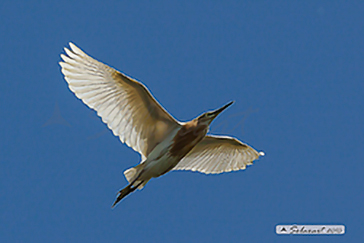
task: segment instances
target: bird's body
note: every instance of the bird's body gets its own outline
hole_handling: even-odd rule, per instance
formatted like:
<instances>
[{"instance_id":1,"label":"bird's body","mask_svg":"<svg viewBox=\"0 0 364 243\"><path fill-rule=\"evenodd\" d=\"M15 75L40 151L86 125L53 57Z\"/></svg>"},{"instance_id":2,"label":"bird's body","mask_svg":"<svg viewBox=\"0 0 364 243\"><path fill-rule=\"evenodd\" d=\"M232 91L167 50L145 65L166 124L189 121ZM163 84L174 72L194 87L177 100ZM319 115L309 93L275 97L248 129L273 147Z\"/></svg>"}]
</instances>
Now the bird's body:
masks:
<instances>
[{"instance_id":1,"label":"bird's body","mask_svg":"<svg viewBox=\"0 0 364 243\"><path fill-rule=\"evenodd\" d=\"M191 121L183 125L178 129L176 129L170 133L164 141L156 146L152 151L145 162L145 167L146 177L150 179L152 177L158 177L168 172L175 167L180 160L206 135L207 131L206 126L198 126L196 122Z\"/></svg>"},{"instance_id":2,"label":"bird's body","mask_svg":"<svg viewBox=\"0 0 364 243\"><path fill-rule=\"evenodd\" d=\"M213 174L243 169L264 153L259 153L249 146L232 137L207 135L210 123L225 109L234 102L231 102L217 110L211 112L207 112L188 122L183 123L176 120L167 112L160 105L151 95L144 85L109 67L91 58L70 42L71 51L65 48L67 55L60 55L65 62L60 62L61 67L70 88L81 100L91 108L96 110L102 119L120 140L141 154L142 160L140 164L125 171L124 174L129 183L119 194L113 206L134 190L143 188L150 179L158 177L172 170L187 170L198 171L208 174Z\"/></svg>"}]
</instances>

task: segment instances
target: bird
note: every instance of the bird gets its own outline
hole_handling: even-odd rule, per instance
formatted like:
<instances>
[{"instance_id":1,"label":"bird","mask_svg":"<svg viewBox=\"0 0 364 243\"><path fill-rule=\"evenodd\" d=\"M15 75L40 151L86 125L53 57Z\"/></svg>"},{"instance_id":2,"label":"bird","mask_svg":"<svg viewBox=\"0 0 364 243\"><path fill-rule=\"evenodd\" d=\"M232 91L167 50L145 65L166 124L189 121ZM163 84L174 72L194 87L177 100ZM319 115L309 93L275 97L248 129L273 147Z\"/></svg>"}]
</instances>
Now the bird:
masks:
<instances>
[{"instance_id":1,"label":"bird","mask_svg":"<svg viewBox=\"0 0 364 243\"><path fill-rule=\"evenodd\" d=\"M124 171L124 175L129 184L119 191L112 208L128 195L137 189L141 190L152 178L156 178L173 170L195 171L207 174L217 174L245 169L247 165L250 165L261 156L265 156L264 152L258 152L250 146L233 137L208 134L210 123L235 101L230 102L218 109L205 112L188 122L178 121L161 106L144 84L111 67L96 60L88 55L74 44L70 42L69 48L65 47L64 52L60 55L62 60L59 65L70 90L90 108L95 110L114 135L119 137L120 141L141 154L141 163Z\"/></svg>"}]
</instances>

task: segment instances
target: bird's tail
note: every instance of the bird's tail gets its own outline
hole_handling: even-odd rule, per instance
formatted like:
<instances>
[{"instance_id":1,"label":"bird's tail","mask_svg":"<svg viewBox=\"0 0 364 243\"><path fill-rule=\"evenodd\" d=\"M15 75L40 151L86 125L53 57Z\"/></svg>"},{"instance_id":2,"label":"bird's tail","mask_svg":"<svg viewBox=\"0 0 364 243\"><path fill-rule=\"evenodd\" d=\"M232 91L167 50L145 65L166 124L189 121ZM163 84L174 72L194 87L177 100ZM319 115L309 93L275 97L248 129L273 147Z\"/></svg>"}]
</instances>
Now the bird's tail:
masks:
<instances>
[{"instance_id":1,"label":"bird's tail","mask_svg":"<svg viewBox=\"0 0 364 243\"><path fill-rule=\"evenodd\" d=\"M136 181L137 177L139 177L140 174L143 170L145 166L145 163L141 163L134 167L128 169L124 171L124 175L128 182L131 184Z\"/></svg>"},{"instance_id":2,"label":"bird's tail","mask_svg":"<svg viewBox=\"0 0 364 243\"><path fill-rule=\"evenodd\" d=\"M112 206L112 208L125 197L137 189L141 190L146 184L149 180L141 180L139 179L145 165L143 162L135 167L129 169L124 172L124 174L129 183L130 184L120 191L119 190L119 194L117 198Z\"/></svg>"}]
</instances>

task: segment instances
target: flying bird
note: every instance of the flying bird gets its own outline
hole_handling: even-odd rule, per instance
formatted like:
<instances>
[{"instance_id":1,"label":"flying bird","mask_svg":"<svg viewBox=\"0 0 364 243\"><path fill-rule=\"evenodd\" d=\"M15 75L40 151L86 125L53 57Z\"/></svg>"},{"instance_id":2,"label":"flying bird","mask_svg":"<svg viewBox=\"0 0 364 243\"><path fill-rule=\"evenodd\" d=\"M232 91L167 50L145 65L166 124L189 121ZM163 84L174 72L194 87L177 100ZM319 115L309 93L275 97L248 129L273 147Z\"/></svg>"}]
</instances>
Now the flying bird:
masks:
<instances>
[{"instance_id":1,"label":"flying bird","mask_svg":"<svg viewBox=\"0 0 364 243\"><path fill-rule=\"evenodd\" d=\"M124 189L120 190L112 207L134 190L143 188L151 178L156 178L172 170L185 170L196 171L208 174L215 174L245 169L247 165L251 165L253 161L264 155L264 152L258 152L251 147L235 138L226 136L207 135L211 122L224 110L231 105L233 101L228 103L217 110L205 112L189 122L181 122L172 117L156 100L145 86L140 82L90 57L74 44L69 42L70 49L64 48L65 54L60 54L63 61L59 63L64 77L68 84L71 91L88 106L96 111L103 121L121 141L141 154L141 162L136 166L125 170L124 174L129 184Z\"/></svg>"}]
</instances>

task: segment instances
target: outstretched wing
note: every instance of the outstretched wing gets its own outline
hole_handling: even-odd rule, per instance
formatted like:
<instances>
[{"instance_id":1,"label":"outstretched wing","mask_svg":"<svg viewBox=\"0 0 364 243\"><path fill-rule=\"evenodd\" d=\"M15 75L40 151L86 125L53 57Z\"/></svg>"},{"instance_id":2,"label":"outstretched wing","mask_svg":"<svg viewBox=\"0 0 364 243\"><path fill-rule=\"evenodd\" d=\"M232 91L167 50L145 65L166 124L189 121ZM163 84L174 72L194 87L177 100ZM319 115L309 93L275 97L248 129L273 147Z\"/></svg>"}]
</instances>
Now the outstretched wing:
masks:
<instances>
[{"instance_id":1,"label":"outstretched wing","mask_svg":"<svg viewBox=\"0 0 364 243\"><path fill-rule=\"evenodd\" d=\"M141 83L102 63L90 57L72 43L70 43L71 50L65 48L66 55L60 54L63 61L59 63L62 68L63 73L71 91L88 106L97 111L97 113L113 132L117 136L124 142L142 155L142 162L158 143L164 140L171 130L175 129L180 125L153 97L146 87Z\"/></svg>"},{"instance_id":2,"label":"outstretched wing","mask_svg":"<svg viewBox=\"0 0 364 243\"><path fill-rule=\"evenodd\" d=\"M258 152L249 146L232 137L207 135L204 139L195 146L172 170L185 170L198 171L207 174L215 174L245 169L247 165L251 165L253 161L264 155L264 152Z\"/></svg>"}]
</instances>

